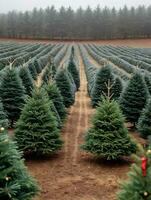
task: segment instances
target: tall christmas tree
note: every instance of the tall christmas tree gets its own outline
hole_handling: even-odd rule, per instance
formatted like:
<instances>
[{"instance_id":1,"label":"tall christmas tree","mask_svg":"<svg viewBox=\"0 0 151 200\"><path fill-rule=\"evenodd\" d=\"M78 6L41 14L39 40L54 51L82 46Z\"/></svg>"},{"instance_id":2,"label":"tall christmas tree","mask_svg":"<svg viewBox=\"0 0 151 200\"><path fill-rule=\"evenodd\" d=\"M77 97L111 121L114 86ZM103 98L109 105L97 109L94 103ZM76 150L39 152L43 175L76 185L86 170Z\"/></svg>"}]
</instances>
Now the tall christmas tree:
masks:
<instances>
[{"instance_id":1,"label":"tall christmas tree","mask_svg":"<svg viewBox=\"0 0 151 200\"><path fill-rule=\"evenodd\" d=\"M113 96L112 94L112 99L117 100L118 101L123 89L123 87L122 80L118 77L116 77L114 82L112 86L112 92Z\"/></svg>"},{"instance_id":2,"label":"tall christmas tree","mask_svg":"<svg viewBox=\"0 0 151 200\"><path fill-rule=\"evenodd\" d=\"M73 93L72 85L68 76L68 71L64 69L60 69L57 73L55 78L57 86L59 89L63 98L64 104L67 108L71 106L74 102L74 98Z\"/></svg>"},{"instance_id":3,"label":"tall christmas tree","mask_svg":"<svg viewBox=\"0 0 151 200\"><path fill-rule=\"evenodd\" d=\"M29 70L28 67L23 66L22 68L21 66L19 73L20 77L22 80L22 82L25 88L26 92L27 95L31 95L31 92L34 87L34 84L33 79Z\"/></svg>"},{"instance_id":4,"label":"tall christmas tree","mask_svg":"<svg viewBox=\"0 0 151 200\"><path fill-rule=\"evenodd\" d=\"M63 123L66 118L67 114L67 112L65 106L63 102L63 99L61 94L55 83L51 83L46 86L46 90L48 94L50 101L51 99L54 104L55 108L56 108L59 115L61 119L62 123Z\"/></svg>"},{"instance_id":5,"label":"tall christmas tree","mask_svg":"<svg viewBox=\"0 0 151 200\"><path fill-rule=\"evenodd\" d=\"M4 109L5 112L6 110L6 113L10 122L11 128L13 125L15 121L19 118L21 110L24 104L25 100L25 90L22 84L22 82L19 76L19 74L17 70L12 68L8 68L4 74L0 87L0 97L2 101Z\"/></svg>"},{"instance_id":6,"label":"tall christmas tree","mask_svg":"<svg viewBox=\"0 0 151 200\"><path fill-rule=\"evenodd\" d=\"M7 128L8 126L8 122L9 124L6 113L4 111L3 105L1 101L0 102L0 127L1 127Z\"/></svg>"},{"instance_id":7,"label":"tall christmas tree","mask_svg":"<svg viewBox=\"0 0 151 200\"><path fill-rule=\"evenodd\" d=\"M148 149L146 153L144 153L138 156L133 156L133 158L135 162L135 164L133 164L131 168L131 172L127 175L129 175L129 180L121 185L121 190L118 194L118 200L150 200L151 198L151 148Z\"/></svg>"},{"instance_id":8,"label":"tall christmas tree","mask_svg":"<svg viewBox=\"0 0 151 200\"><path fill-rule=\"evenodd\" d=\"M142 113L140 119L139 117L138 126L138 130L140 134L143 138L147 139L148 136L151 136L151 98L148 103Z\"/></svg>"},{"instance_id":9,"label":"tall christmas tree","mask_svg":"<svg viewBox=\"0 0 151 200\"><path fill-rule=\"evenodd\" d=\"M110 101L110 99L108 98L102 98L102 100L96 110L96 112L93 118L92 125L92 126L88 131L86 134L85 138L85 142L82 146L82 148L86 151L91 153L97 156L106 158L108 160L115 160L121 157L122 156L128 156L135 152L136 150L136 146L135 142L133 142L128 134L128 131L124 125L124 118L122 114L118 104L114 101Z\"/></svg>"},{"instance_id":10,"label":"tall christmas tree","mask_svg":"<svg viewBox=\"0 0 151 200\"><path fill-rule=\"evenodd\" d=\"M32 96L27 101L25 105L19 120L18 121L16 125L15 134L15 138L17 142L19 147L25 154L46 155L50 154L60 149L62 145L62 140L61 140L59 131L57 128L57 123L56 118L55 118L53 113L50 108L51 107L50 102L46 93L44 89L42 88L37 88L33 91Z\"/></svg>"},{"instance_id":11,"label":"tall christmas tree","mask_svg":"<svg viewBox=\"0 0 151 200\"><path fill-rule=\"evenodd\" d=\"M10 140L4 128L2 126L0 129L0 199L3 200L31 200L37 193L39 189L34 179L29 175L19 152L16 146L16 143Z\"/></svg>"},{"instance_id":12,"label":"tall christmas tree","mask_svg":"<svg viewBox=\"0 0 151 200\"><path fill-rule=\"evenodd\" d=\"M95 82L91 93L92 101L92 106L95 107L97 106L101 99L101 98L102 95L106 95L107 93L107 89L106 85L109 81L112 85L113 83L113 77L110 65L107 65L103 67L104 68L99 69L96 75Z\"/></svg>"},{"instance_id":13,"label":"tall christmas tree","mask_svg":"<svg viewBox=\"0 0 151 200\"><path fill-rule=\"evenodd\" d=\"M133 123L134 125L135 126L138 121L139 118L142 111L146 104L148 97L148 91L144 80L141 74L139 73L137 73L133 75L129 82L127 86L121 95L119 102L120 102L120 106L127 121Z\"/></svg>"}]
</instances>

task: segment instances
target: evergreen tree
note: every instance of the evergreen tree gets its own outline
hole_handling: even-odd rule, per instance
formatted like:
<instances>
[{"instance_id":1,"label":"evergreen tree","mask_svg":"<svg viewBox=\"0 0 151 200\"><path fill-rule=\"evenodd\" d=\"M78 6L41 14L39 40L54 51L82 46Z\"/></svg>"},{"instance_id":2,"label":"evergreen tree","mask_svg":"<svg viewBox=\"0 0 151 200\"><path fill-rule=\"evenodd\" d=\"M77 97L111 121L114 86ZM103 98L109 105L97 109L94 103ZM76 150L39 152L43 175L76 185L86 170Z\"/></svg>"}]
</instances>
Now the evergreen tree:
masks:
<instances>
[{"instance_id":1,"label":"evergreen tree","mask_svg":"<svg viewBox=\"0 0 151 200\"><path fill-rule=\"evenodd\" d=\"M130 173L128 174L129 178L130 179L121 185L121 190L118 194L118 200L150 200L151 198L151 152L150 148L146 153L142 154L142 152L138 157L137 155L133 156L135 163L132 165ZM140 157L141 155L141 159Z\"/></svg>"},{"instance_id":2,"label":"evergreen tree","mask_svg":"<svg viewBox=\"0 0 151 200\"><path fill-rule=\"evenodd\" d=\"M140 73L137 73L133 75L129 82L127 86L121 95L120 100L120 105L124 115L125 115L127 121L128 121L134 124L134 127L136 123L137 123L143 108L144 108L148 98L148 91L146 85L142 76Z\"/></svg>"},{"instance_id":3,"label":"evergreen tree","mask_svg":"<svg viewBox=\"0 0 151 200\"><path fill-rule=\"evenodd\" d=\"M92 125L92 126L88 131L86 134L85 138L85 142L82 146L82 148L86 151L96 155L100 157L104 157L108 160L114 160L119 158L122 156L128 156L135 152L136 150L136 144L130 138L128 134L128 131L124 125L124 119L122 115L121 111L118 105L115 101L111 101L108 99L102 98L102 101L97 108L96 113L93 118Z\"/></svg>"},{"instance_id":4,"label":"evergreen tree","mask_svg":"<svg viewBox=\"0 0 151 200\"><path fill-rule=\"evenodd\" d=\"M37 78L37 72L35 66L33 62L30 62L27 67L28 67L29 70L31 74L33 79L36 80Z\"/></svg>"},{"instance_id":5,"label":"evergreen tree","mask_svg":"<svg viewBox=\"0 0 151 200\"><path fill-rule=\"evenodd\" d=\"M50 64L48 64L45 71L44 72L42 76L42 79L45 84L47 84L51 82L53 79L54 81L54 79L56 72L56 67L54 65Z\"/></svg>"},{"instance_id":6,"label":"evergreen tree","mask_svg":"<svg viewBox=\"0 0 151 200\"><path fill-rule=\"evenodd\" d=\"M34 179L29 175L27 170L21 157L21 155L18 150L16 146L16 143L10 140L3 127L1 127L0 130L1 131L0 136L0 199L3 200L31 200L33 196L35 196L39 190L37 185Z\"/></svg>"},{"instance_id":7,"label":"evergreen tree","mask_svg":"<svg viewBox=\"0 0 151 200\"><path fill-rule=\"evenodd\" d=\"M65 106L63 102L63 99L60 92L55 83L50 83L50 84L46 86L46 90L48 94L50 100L52 100L52 102L53 102L56 109L61 119L62 123L63 123L66 118L67 114L67 112Z\"/></svg>"},{"instance_id":8,"label":"evergreen tree","mask_svg":"<svg viewBox=\"0 0 151 200\"><path fill-rule=\"evenodd\" d=\"M138 126L138 130L141 136L142 137L147 139L148 136L151 136L151 98L143 111L140 118L139 117Z\"/></svg>"},{"instance_id":9,"label":"evergreen tree","mask_svg":"<svg viewBox=\"0 0 151 200\"><path fill-rule=\"evenodd\" d=\"M73 78L76 85L77 90L79 90L80 84L80 77L79 72L73 59L70 59L69 65L68 66L68 70L71 74Z\"/></svg>"},{"instance_id":10,"label":"evergreen tree","mask_svg":"<svg viewBox=\"0 0 151 200\"><path fill-rule=\"evenodd\" d=\"M151 77L146 73L144 77L145 81L146 84L150 95L151 95Z\"/></svg>"},{"instance_id":11,"label":"evergreen tree","mask_svg":"<svg viewBox=\"0 0 151 200\"><path fill-rule=\"evenodd\" d=\"M113 77L110 65L108 65L104 66L105 67L99 69L96 75L96 76L93 88L91 94L92 106L95 107L97 106L100 101L102 95L106 95L107 93L107 89L106 85L109 81L112 85L113 83Z\"/></svg>"},{"instance_id":12,"label":"evergreen tree","mask_svg":"<svg viewBox=\"0 0 151 200\"><path fill-rule=\"evenodd\" d=\"M60 149L62 145L62 141L60 138L60 134L58 129L57 128L57 123L52 111L51 112L50 106L51 108L50 102L46 93L44 89L40 88L37 88L33 91L32 96L27 101L25 105L19 120L18 121L16 125L15 133L15 137L19 147L23 152L27 154L46 155L54 152Z\"/></svg>"},{"instance_id":13,"label":"evergreen tree","mask_svg":"<svg viewBox=\"0 0 151 200\"><path fill-rule=\"evenodd\" d=\"M66 108L67 106L67 108L71 106L74 102L74 99L72 90L72 86L70 80L68 76L68 74L67 70L63 69L62 69L58 70L58 71L55 78L57 86L59 89L63 98L63 101Z\"/></svg>"},{"instance_id":14,"label":"evergreen tree","mask_svg":"<svg viewBox=\"0 0 151 200\"><path fill-rule=\"evenodd\" d=\"M53 114L54 115L57 126L58 129L61 129L62 125L61 119L55 106L53 102L50 100L50 109Z\"/></svg>"},{"instance_id":15,"label":"evergreen tree","mask_svg":"<svg viewBox=\"0 0 151 200\"><path fill-rule=\"evenodd\" d=\"M39 64L38 60L35 59L33 62L34 65L36 70L37 74L41 73L42 69L40 64Z\"/></svg>"},{"instance_id":16,"label":"evergreen tree","mask_svg":"<svg viewBox=\"0 0 151 200\"><path fill-rule=\"evenodd\" d=\"M2 127L7 128L8 126L8 121L6 113L4 111L3 105L1 101L0 102L0 127Z\"/></svg>"},{"instance_id":17,"label":"evergreen tree","mask_svg":"<svg viewBox=\"0 0 151 200\"><path fill-rule=\"evenodd\" d=\"M6 113L10 122L11 128L18 118L19 118L21 110L24 104L25 100L25 90L23 86L17 70L12 68L13 69L9 68L6 71L6 72L3 77L0 87L0 96L3 104L4 110Z\"/></svg>"},{"instance_id":18,"label":"evergreen tree","mask_svg":"<svg viewBox=\"0 0 151 200\"><path fill-rule=\"evenodd\" d=\"M34 87L33 79L29 70L27 67L21 67L19 73L20 77L22 80L22 82L25 88L26 92L27 95L31 95L31 92Z\"/></svg>"},{"instance_id":19,"label":"evergreen tree","mask_svg":"<svg viewBox=\"0 0 151 200\"><path fill-rule=\"evenodd\" d=\"M123 87L122 80L118 77L117 76L113 84L112 88L112 92L113 96L112 94L112 99L117 100L119 100L119 98L123 89Z\"/></svg>"}]
</instances>

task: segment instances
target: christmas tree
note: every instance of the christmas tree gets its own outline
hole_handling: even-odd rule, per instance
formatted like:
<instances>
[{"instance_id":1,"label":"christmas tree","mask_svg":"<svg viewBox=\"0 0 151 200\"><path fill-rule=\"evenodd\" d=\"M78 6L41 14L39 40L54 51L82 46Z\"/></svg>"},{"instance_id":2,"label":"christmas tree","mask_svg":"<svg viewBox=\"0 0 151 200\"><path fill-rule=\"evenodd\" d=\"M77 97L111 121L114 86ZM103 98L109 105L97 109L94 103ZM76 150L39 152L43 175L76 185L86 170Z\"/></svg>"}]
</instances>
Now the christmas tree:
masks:
<instances>
[{"instance_id":1,"label":"christmas tree","mask_svg":"<svg viewBox=\"0 0 151 200\"><path fill-rule=\"evenodd\" d=\"M8 126L8 121L6 113L4 111L3 105L1 101L0 102L0 127L2 127L7 128Z\"/></svg>"},{"instance_id":2,"label":"christmas tree","mask_svg":"<svg viewBox=\"0 0 151 200\"><path fill-rule=\"evenodd\" d=\"M35 59L33 62L34 65L36 70L37 74L41 73L42 69L38 61L38 60Z\"/></svg>"},{"instance_id":3,"label":"christmas tree","mask_svg":"<svg viewBox=\"0 0 151 200\"><path fill-rule=\"evenodd\" d=\"M49 63L51 64L48 64L43 74L42 75L42 79L44 83L44 84L48 84L53 81L56 73L56 68L53 64Z\"/></svg>"},{"instance_id":4,"label":"christmas tree","mask_svg":"<svg viewBox=\"0 0 151 200\"><path fill-rule=\"evenodd\" d=\"M80 79L79 72L73 59L74 58L71 58L68 66L68 70L71 74L73 78L76 85L77 90L79 90L80 84Z\"/></svg>"},{"instance_id":5,"label":"christmas tree","mask_svg":"<svg viewBox=\"0 0 151 200\"><path fill-rule=\"evenodd\" d=\"M22 82L25 88L26 92L27 95L31 95L31 92L34 87L33 79L28 68L24 66L22 68L21 66L19 73L20 77L22 80Z\"/></svg>"},{"instance_id":6,"label":"christmas tree","mask_svg":"<svg viewBox=\"0 0 151 200\"><path fill-rule=\"evenodd\" d=\"M15 121L19 118L21 110L24 104L25 100L25 90L22 84L21 77L20 79L19 74L17 70L12 68L8 68L4 74L0 87L0 97L2 101L4 109L8 117L11 127L12 127Z\"/></svg>"},{"instance_id":7,"label":"christmas tree","mask_svg":"<svg viewBox=\"0 0 151 200\"><path fill-rule=\"evenodd\" d=\"M139 117L138 126L138 130L141 136L142 137L146 139L147 139L148 136L151 136L151 98L143 111L140 118Z\"/></svg>"},{"instance_id":8,"label":"christmas tree","mask_svg":"<svg viewBox=\"0 0 151 200\"><path fill-rule=\"evenodd\" d=\"M144 80L141 74L139 73L137 73L133 75L129 82L127 86L121 95L119 102L124 115L125 115L127 121L133 123L134 125L135 126L138 121L139 118L143 108L144 108L148 98L148 91Z\"/></svg>"},{"instance_id":9,"label":"christmas tree","mask_svg":"<svg viewBox=\"0 0 151 200\"><path fill-rule=\"evenodd\" d=\"M149 92L151 95L151 77L146 73L144 77L145 81L146 84Z\"/></svg>"},{"instance_id":10,"label":"christmas tree","mask_svg":"<svg viewBox=\"0 0 151 200\"><path fill-rule=\"evenodd\" d=\"M128 135L128 131L124 125L124 119L118 104L114 101L109 101L111 100L107 97L108 98L102 98L102 100L96 110L96 112L93 118L92 125L92 127L90 128L86 134L85 138L85 142L82 146L82 148L86 151L91 153L97 156L106 158L108 160L115 160L121 157L122 156L128 156L135 152L136 150L136 146L135 142L131 140L130 136Z\"/></svg>"},{"instance_id":11,"label":"christmas tree","mask_svg":"<svg viewBox=\"0 0 151 200\"><path fill-rule=\"evenodd\" d=\"M133 164L131 168L131 172L128 174L129 178L130 179L121 185L121 190L118 194L118 200L150 200L151 198L151 147L146 153L142 153L138 156L133 156L133 158L135 162L135 164Z\"/></svg>"},{"instance_id":12,"label":"christmas tree","mask_svg":"<svg viewBox=\"0 0 151 200\"><path fill-rule=\"evenodd\" d=\"M10 140L4 128L2 126L0 129L0 199L3 200L31 200L37 193L39 189L34 179L29 175L19 152L16 146L16 143Z\"/></svg>"},{"instance_id":13,"label":"christmas tree","mask_svg":"<svg viewBox=\"0 0 151 200\"><path fill-rule=\"evenodd\" d=\"M56 109L61 119L62 123L63 123L66 118L67 114L67 112L65 106L63 102L63 99L60 92L55 83L51 83L46 86L46 90L48 94L50 100L52 100L52 102L53 102Z\"/></svg>"},{"instance_id":14,"label":"christmas tree","mask_svg":"<svg viewBox=\"0 0 151 200\"><path fill-rule=\"evenodd\" d=\"M33 62L32 60L30 63L29 62L27 66L31 74L33 79L36 80L37 78L37 71Z\"/></svg>"},{"instance_id":15,"label":"christmas tree","mask_svg":"<svg viewBox=\"0 0 151 200\"><path fill-rule=\"evenodd\" d=\"M92 106L95 107L97 106L100 101L102 95L106 95L107 93L107 89L106 85L109 81L112 85L113 83L113 77L110 65L108 65L104 66L105 67L99 69L96 75L95 82L91 93L92 101Z\"/></svg>"},{"instance_id":16,"label":"christmas tree","mask_svg":"<svg viewBox=\"0 0 151 200\"><path fill-rule=\"evenodd\" d=\"M121 79L118 77L117 76L112 86L112 92L113 96L112 94L112 99L116 100L117 101L118 101L120 96L123 89L123 85Z\"/></svg>"},{"instance_id":17,"label":"christmas tree","mask_svg":"<svg viewBox=\"0 0 151 200\"><path fill-rule=\"evenodd\" d=\"M63 69L62 69L58 70L58 71L55 78L57 86L59 89L63 98L64 105L68 108L69 107L74 103L74 98L73 94L72 85L68 76L68 74L67 70Z\"/></svg>"},{"instance_id":18,"label":"christmas tree","mask_svg":"<svg viewBox=\"0 0 151 200\"><path fill-rule=\"evenodd\" d=\"M46 93L44 89L42 88L37 88L32 92L32 97L28 98L21 115L16 125L15 133L15 137L19 147L25 154L45 155L51 154L51 153L55 152L60 149L62 145L62 141L60 138L60 134L58 129L57 128L57 123L56 118L55 118L53 113L50 108L51 108L50 102Z\"/></svg>"}]
</instances>

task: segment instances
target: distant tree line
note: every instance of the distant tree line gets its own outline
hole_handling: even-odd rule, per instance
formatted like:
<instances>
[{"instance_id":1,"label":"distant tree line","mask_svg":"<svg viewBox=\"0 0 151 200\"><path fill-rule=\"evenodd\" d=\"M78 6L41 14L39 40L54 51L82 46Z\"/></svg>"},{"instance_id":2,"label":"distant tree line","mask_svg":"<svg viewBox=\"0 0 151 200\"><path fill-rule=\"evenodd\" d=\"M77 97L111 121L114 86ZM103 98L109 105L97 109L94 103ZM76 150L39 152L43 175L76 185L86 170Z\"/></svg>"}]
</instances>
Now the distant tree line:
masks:
<instances>
[{"instance_id":1,"label":"distant tree line","mask_svg":"<svg viewBox=\"0 0 151 200\"><path fill-rule=\"evenodd\" d=\"M31 11L22 12L12 11L6 14L0 14L0 37L21 38L61 39L103 39L126 38L145 38L151 36L151 6L147 7L143 6L128 8L126 6L118 10L116 8L110 9L106 7L102 9L98 6L94 11L89 7L85 10L80 7L80 8L75 11L70 7L68 8L61 7L59 11L52 6L45 9L37 9L35 8Z\"/></svg>"}]
</instances>

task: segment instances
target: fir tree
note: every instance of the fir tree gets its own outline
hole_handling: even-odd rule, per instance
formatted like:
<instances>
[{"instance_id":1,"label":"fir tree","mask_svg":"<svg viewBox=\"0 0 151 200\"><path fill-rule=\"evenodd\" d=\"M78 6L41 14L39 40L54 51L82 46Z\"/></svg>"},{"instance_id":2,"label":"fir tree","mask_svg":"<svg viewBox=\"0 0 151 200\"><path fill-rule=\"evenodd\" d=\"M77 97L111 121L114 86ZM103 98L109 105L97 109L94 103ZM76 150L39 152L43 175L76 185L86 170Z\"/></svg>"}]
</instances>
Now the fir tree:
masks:
<instances>
[{"instance_id":1,"label":"fir tree","mask_svg":"<svg viewBox=\"0 0 151 200\"><path fill-rule=\"evenodd\" d=\"M50 64L48 64L42 76L42 81L43 79L44 84L49 84L53 79L54 81L54 79L56 72L56 67L54 65Z\"/></svg>"},{"instance_id":2,"label":"fir tree","mask_svg":"<svg viewBox=\"0 0 151 200\"><path fill-rule=\"evenodd\" d=\"M7 128L8 126L8 121L6 113L4 111L3 105L1 101L0 102L0 127L2 127Z\"/></svg>"},{"instance_id":3,"label":"fir tree","mask_svg":"<svg viewBox=\"0 0 151 200\"><path fill-rule=\"evenodd\" d=\"M42 69L40 64L39 64L38 60L35 59L33 62L34 65L36 70L37 74L41 73Z\"/></svg>"},{"instance_id":4,"label":"fir tree","mask_svg":"<svg viewBox=\"0 0 151 200\"><path fill-rule=\"evenodd\" d=\"M56 109L61 119L62 123L63 123L66 118L67 114L67 112L65 106L63 102L63 99L61 94L58 88L55 83L50 83L50 84L46 86L46 90L48 94L50 100L52 100L52 102L53 102Z\"/></svg>"},{"instance_id":5,"label":"fir tree","mask_svg":"<svg viewBox=\"0 0 151 200\"><path fill-rule=\"evenodd\" d=\"M130 179L121 185L121 190L118 194L118 200L150 200L151 198L151 150L150 149L146 151L148 152L142 154L142 152L138 157L137 155L133 156L135 163L132 165L130 173L128 174L129 178Z\"/></svg>"},{"instance_id":6,"label":"fir tree","mask_svg":"<svg viewBox=\"0 0 151 200\"><path fill-rule=\"evenodd\" d=\"M25 90L23 86L17 70L12 68L13 69L9 68L6 71L6 72L3 77L0 87L0 96L3 104L4 110L6 113L10 122L11 128L18 118L19 118L21 110L24 104L25 100Z\"/></svg>"},{"instance_id":7,"label":"fir tree","mask_svg":"<svg viewBox=\"0 0 151 200\"><path fill-rule=\"evenodd\" d=\"M91 93L92 105L94 107L96 107L100 101L102 95L106 95L107 93L107 89L106 85L108 82L109 81L112 85L113 83L113 77L110 65L107 65L103 67L104 68L99 69L96 75L96 76L93 88Z\"/></svg>"},{"instance_id":8,"label":"fir tree","mask_svg":"<svg viewBox=\"0 0 151 200\"><path fill-rule=\"evenodd\" d=\"M142 137L146 139L147 139L148 136L151 136L151 98L143 111L140 118L139 117L138 126L138 130L141 136Z\"/></svg>"},{"instance_id":9,"label":"fir tree","mask_svg":"<svg viewBox=\"0 0 151 200\"><path fill-rule=\"evenodd\" d=\"M29 175L27 170L21 157L21 155L18 150L16 146L16 143L10 140L3 127L1 127L0 130L1 131L0 136L0 199L3 200L31 200L37 193L39 189L34 179Z\"/></svg>"},{"instance_id":10,"label":"fir tree","mask_svg":"<svg viewBox=\"0 0 151 200\"><path fill-rule=\"evenodd\" d=\"M151 77L146 73L144 77L145 81L146 84L150 95L151 95Z\"/></svg>"},{"instance_id":11,"label":"fir tree","mask_svg":"<svg viewBox=\"0 0 151 200\"><path fill-rule=\"evenodd\" d=\"M58 71L55 78L57 86L59 89L63 98L64 105L68 108L69 107L74 103L74 99L73 95L72 86L70 80L68 76L68 74L67 70L63 69L62 69L58 70Z\"/></svg>"},{"instance_id":12,"label":"fir tree","mask_svg":"<svg viewBox=\"0 0 151 200\"><path fill-rule=\"evenodd\" d=\"M37 78L37 71L33 62L28 63L28 64L27 68L28 67L33 79L36 80Z\"/></svg>"},{"instance_id":13,"label":"fir tree","mask_svg":"<svg viewBox=\"0 0 151 200\"><path fill-rule=\"evenodd\" d=\"M117 76L112 86L112 92L113 96L112 94L112 99L117 100L119 100L119 98L123 89L123 85L121 79L118 77Z\"/></svg>"},{"instance_id":14,"label":"fir tree","mask_svg":"<svg viewBox=\"0 0 151 200\"><path fill-rule=\"evenodd\" d=\"M28 68L23 66L22 68L21 66L19 73L20 77L22 80L22 82L25 88L26 92L27 95L31 95L31 92L34 87L33 79L30 72Z\"/></svg>"},{"instance_id":15,"label":"fir tree","mask_svg":"<svg viewBox=\"0 0 151 200\"><path fill-rule=\"evenodd\" d=\"M15 137L19 147L23 152L28 154L45 155L50 154L60 149L62 145L62 141L60 138L60 134L58 129L57 128L57 123L52 111L51 112L50 106L51 108L50 102L46 93L44 89L40 88L37 88L33 91L32 96L27 101L20 117L16 125L15 133Z\"/></svg>"},{"instance_id":16,"label":"fir tree","mask_svg":"<svg viewBox=\"0 0 151 200\"><path fill-rule=\"evenodd\" d=\"M86 151L96 155L100 157L104 157L108 160L114 160L119 158L122 156L128 156L135 152L136 150L136 144L130 138L128 134L128 131L124 125L124 119L120 109L118 105L115 101L110 101L109 98L103 98L98 107L97 108L96 113L93 118L92 125L92 126L88 131L86 134L85 138L85 142L82 148Z\"/></svg>"},{"instance_id":17,"label":"fir tree","mask_svg":"<svg viewBox=\"0 0 151 200\"><path fill-rule=\"evenodd\" d=\"M58 130L59 129L61 129L62 125L61 119L55 106L53 102L50 100L50 109L52 112L55 118Z\"/></svg>"},{"instance_id":18,"label":"fir tree","mask_svg":"<svg viewBox=\"0 0 151 200\"><path fill-rule=\"evenodd\" d=\"M120 100L120 105L124 115L125 115L127 121L128 121L134 124L134 127L136 123L137 123L143 108L144 108L148 98L148 91L146 85L142 76L140 73L137 73L133 75L129 82L127 86L121 95Z\"/></svg>"},{"instance_id":19,"label":"fir tree","mask_svg":"<svg viewBox=\"0 0 151 200\"><path fill-rule=\"evenodd\" d=\"M73 59L70 59L69 65L68 66L68 70L71 74L73 78L76 85L77 90L79 90L80 84L80 79L79 72Z\"/></svg>"}]
</instances>

